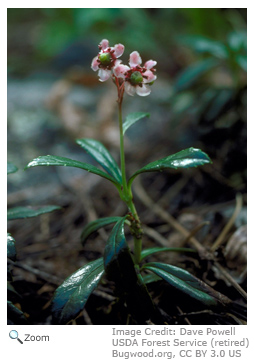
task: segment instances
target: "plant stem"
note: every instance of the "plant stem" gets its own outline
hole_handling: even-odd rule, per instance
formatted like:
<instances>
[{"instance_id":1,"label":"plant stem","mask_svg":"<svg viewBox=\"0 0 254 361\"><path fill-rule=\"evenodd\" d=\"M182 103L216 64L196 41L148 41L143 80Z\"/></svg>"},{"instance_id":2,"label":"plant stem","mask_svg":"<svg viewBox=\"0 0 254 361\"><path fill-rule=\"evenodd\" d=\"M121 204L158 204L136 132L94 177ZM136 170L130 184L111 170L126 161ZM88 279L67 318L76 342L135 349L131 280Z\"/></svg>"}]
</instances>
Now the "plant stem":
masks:
<instances>
[{"instance_id":1,"label":"plant stem","mask_svg":"<svg viewBox=\"0 0 254 361\"><path fill-rule=\"evenodd\" d=\"M135 206L133 202L133 196L131 190L131 188L127 186L126 176L125 163L124 140L123 128L122 113L122 104L123 96L119 91L118 104L119 127L120 133L120 157L121 161L122 183L123 181L122 191L120 194L122 199L128 207L130 211L132 216L130 220L131 224L130 228L134 239L134 255L135 263L137 264L140 262L142 246L142 236L143 232L141 228L141 223L136 210Z\"/></svg>"},{"instance_id":2,"label":"plant stem","mask_svg":"<svg viewBox=\"0 0 254 361\"><path fill-rule=\"evenodd\" d=\"M126 202L128 199L128 193L126 177L125 164L124 142L123 128L122 115L122 97L118 102L119 107L118 110L119 121L120 139L120 149L121 167L122 176L123 186L123 197Z\"/></svg>"}]
</instances>

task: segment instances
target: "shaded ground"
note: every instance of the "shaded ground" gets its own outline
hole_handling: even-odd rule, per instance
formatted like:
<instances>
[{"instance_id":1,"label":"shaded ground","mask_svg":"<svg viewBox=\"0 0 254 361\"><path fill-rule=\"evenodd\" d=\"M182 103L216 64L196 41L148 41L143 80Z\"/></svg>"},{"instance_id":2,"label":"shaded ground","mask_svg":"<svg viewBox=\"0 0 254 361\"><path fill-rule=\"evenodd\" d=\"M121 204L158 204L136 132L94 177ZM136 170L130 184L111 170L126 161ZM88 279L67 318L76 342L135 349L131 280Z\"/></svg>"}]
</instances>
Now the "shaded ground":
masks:
<instances>
[{"instance_id":1,"label":"shaded ground","mask_svg":"<svg viewBox=\"0 0 254 361\"><path fill-rule=\"evenodd\" d=\"M16 240L17 262L11 265L13 277L12 285L19 295L10 292L9 299L25 313L29 324L51 324L50 301L55 289L67 276L86 263L101 256L110 227L91 237L82 248L80 241L80 235L86 223L99 217L124 215L126 210L112 185L96 176L73 168L51 167L39 167L23 172L24 166L35 157L48 154L59 155L92 163L91 159L75 144L75 138L88 137L97 139L104 143L118 161L118 133L116 117L115 88L109 84L98 85L97 78L78 73L65 80L58 80L44 74L39 74L27 80L10 79L8 89L8 159L20 168L18 172L8 176L8 206L53 204L62 206L62 210L32 219L9 221L8 230ZM188 237L179 231L179 223L188 231L194 231L195 239L206 249L210 249L222 234L221 244L214 250L216 259L226 273L219 271L214 261L195 255L162 254L151 258L183 267L216 289L242 305L246 303L243 293L246 289L246 127L244 116L236 115L233 103L224 112L231 121L230 126L210 122L204 117L198 122L187 117L178 122L170 111L168 101L172 89L162 80L155 84L149 101L139 98L125 98L124 113L132 111L151 112L151 117L131 128L126 141L126 153L128 174L151 161L161 158L180 150L192 146L200 148L209 154L213 161L213 165L191 170L145 174L134 182L135 203L145 230L144 247L159 245L176 246L193 246ZM164 322L171 324L236 324L240 321L223 310L205 310L160 281L148 286L155 301L164 316ZM114 286L105 280L91 296L84 311L72 324L122 324L135 323L127 309L114 295ZM232 224L224 235L222 231L231 218ZM237 206L235 198L237 193L241 194ZM172 215L177 223L168 218L167 214ZM132 247L131 237L127 233L127 239Z\"/></svg>"}]
</instances>

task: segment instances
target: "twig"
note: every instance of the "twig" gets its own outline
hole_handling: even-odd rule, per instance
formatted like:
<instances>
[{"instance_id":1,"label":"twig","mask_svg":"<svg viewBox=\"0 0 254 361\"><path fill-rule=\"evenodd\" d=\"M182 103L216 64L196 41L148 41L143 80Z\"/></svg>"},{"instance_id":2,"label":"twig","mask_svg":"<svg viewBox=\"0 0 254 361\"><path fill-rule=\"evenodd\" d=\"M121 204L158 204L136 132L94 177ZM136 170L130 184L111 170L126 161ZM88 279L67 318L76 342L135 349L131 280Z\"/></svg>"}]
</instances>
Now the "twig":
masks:
<instances>
[{"instance_id":1,"label":"twig","mask_svg":"<svg viewBox=\"0 0 254 361\"><path fill-rule=\"evenodd\" d=\"M192 237L194 237L194 236L203 226L211 224L210 223L209 221L205 221L201 223L194 228L192 230L186 238L184 242L184 244L189 242Z\"/></svg>"},{"instance_id":2,"label":"twig","mask_svg":"<svg viewBox=\"0 0 254 361\"><path fill-rule=\"evenodd\" d=\"M90 317L85 308L82 310L82 314L87 325L93 325L93 324Z\"/></svg>"},{"instance_id":3,"label":"twig","mask_svg":"<svg viewBox=\"0 0 254 361\"><path fill-rule=\"evenodd\" d=\"M158 215L158 216L169 224L183 235L186 237L190 237L190 232L183 227L180 223L176 221L176 219L169 214L157 204L155 204L147 194L141 184L138 178L137 180L136 178L135 183L136 181L134 190L141 201L144 204L154 213ZM212 259L214 258L212 254L205 249L192 235L189 239L189 241L195 248L199 253L200 257L206 259Z\"/></svg>"},{"instance_id":4,"label":"twig","mask_svg":"<svg viewBox=\"0 0 254 361\"><path fill-rule=\"evenodd\" d=\"M64 280L56 276L52 275L49 274L45 272L23 264L19 262L15 262L9 259L8 258L8 262L14 266L15 266L26 271L34 274L38 277L45 280L46 281L51 284L58 286L62 284ZM114 301L115 299L116 298L100 290L94 290L92 293L98 297L101 297L109 301Z\"/></svg>"},{"instance_id":5,"label":"twig","mask_svg":"<svg viewBox=\"0 0 254 361\"><path fill-rule=\"evenodd\" d=\"M187 317L185 315L184 318L185 322L189 325L191 325L191 323ZM176 306L180 314L181 317L183 314L183 312L179 306Z\"/></svg>"},{"instance_id":6,"label":"twig","mask_svg":"<svg viewBox=\"0 0 254 361\"><path fill-rule=\"evenodd\" d=\"M218 262L214 262L214 266L216 267L218 271L220 271L223 275L238 291L246 300L247 298L247 294L242 288L232 277Z\"/></svg>"},{"instance_id":7,"label":"twig","mask_svg":"<svg viewBox=\"0 0 254 361\"><path fill-rule=\"evenodd\" d=\"M167 239L162 236L162 235L152 228L149 227L142 224L142 228L145 234L147 235L154 240L160 245L164 247L168 247L169 243Z\"/></svg>"},{"instance_id":8,"label":"twig","mask_svg":"<svg viewBox=\"0 0 254 361\"><path fill-rule=\"evenodd\" d=\"M8 262L14 266L24 270L30 273L34 274L38 277L45 280L49 283L59 286L59 285L64 281L57 277L58 276L51 275L45 272L21 263L19 262L14 262L8 259Z\"/></svg>"},{"instance_id":9,"label":"twig","mask_svg":"<svg viewBox=\"0 0 254 361\"><path fill-rule=\"evenodd\" d=\"M211 248L212 253L213 252L220 246L225 242L225 238L227 234L233 225L237 217L241 210L242 206L242 196L239 192L236 196L236 206L234 212L232 216L227 223L218 237L215 241Z\"/></svg>"},{"instance_id":10,"label":"twig","mask_svg":"<svg viewBox=\"0 0 254 361\"><path fill-rule=\"evenodd\" d=\"M186 237L190 237L189 242L198 252L201 258L213 261L214 265L240 294L246 299L247 294L242 288L230 275L223 267L216 262L214 255L211 251L207 250L199 243L197 239L191 236L190 232L183 227L180 223L169 214L160 207L159 205L155 204L145 191L140 182L138 178L137 180L136 178L134 191L144 205L145 204L151 211L159 216L168 223L174 228Z\"/></svg>"}]
</instances>

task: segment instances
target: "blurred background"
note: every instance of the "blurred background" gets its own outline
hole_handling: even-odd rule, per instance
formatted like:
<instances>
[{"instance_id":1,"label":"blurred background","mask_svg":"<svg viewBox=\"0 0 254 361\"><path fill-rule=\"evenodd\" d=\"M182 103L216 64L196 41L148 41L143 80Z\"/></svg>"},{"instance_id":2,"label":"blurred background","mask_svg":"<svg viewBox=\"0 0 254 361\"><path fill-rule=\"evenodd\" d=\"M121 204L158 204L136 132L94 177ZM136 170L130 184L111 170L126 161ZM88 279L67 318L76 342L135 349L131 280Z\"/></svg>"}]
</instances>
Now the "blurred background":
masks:
<instances>
[{"instance_id":1,"label":"blurred background","mask_svg":"<svg viewBox=\"0 0 254 361\"><path fill-rule=\"evenodd\" d=\"M203 220L209 220L213 226L206 241L211 242L219 233L234 210L236 193L242 193L244 202L235 230L246 224L246 145L247 127L246 123L247 63L247 9L194 8L190 9L134 9L116 8L94 9L51 8L23 9L8 9L8 160L18 167L19 171L8 176L8 206L56 204L62 206L63 210L35 219L11 221L8 230L16 239L19 258L32 266L36 265L45 271L65 277L84 263L84 257L88 260L96 258L103 249L104 241L88 243L84 252L80 244L79 237L84 225L93 218L124 214L126 210L119 202L118 195L111 185L95 176L73 168L65 169L61 167L39 167L23 171L27 163L37 156L49 154L62 156L95 164L75 143L75 139L83 137L94 138L101 141L119 162L116 90L112 82L99 83L97 74L90 69L91 61L98 51L98 44L104 38L108 39L111 46L118 43L125 44L125 51L122 57L123 63L128 63L130 53L135 50L139 51L144 64L149 58L157 61L157 79L153 85L151 94L146 98L125 96L123 107L124 116L133 111L150 112L150 118L144 119L128 130L125 140L128 176L147 163L192 146L204 150L213 161L212 165L184 171L170 171L158 174L153 173L142 175L141 182L153 200L160 203L165 209L190 229ZM148 212L137 196L137 206L143 222L154 227L161 226L161 220ZM36 298L42 299L45 292L45 304L52 289L41 290L38 297L39 284L33 297L28 297L30 313ZM38 282L36 276L20 270L16 279L21 282L24 278L34 286ZM35 322L42 322L42 314L36 310L34 316ZM162 227L162 232L168 237L171 231Z\"/></svg>"}]
</instances>

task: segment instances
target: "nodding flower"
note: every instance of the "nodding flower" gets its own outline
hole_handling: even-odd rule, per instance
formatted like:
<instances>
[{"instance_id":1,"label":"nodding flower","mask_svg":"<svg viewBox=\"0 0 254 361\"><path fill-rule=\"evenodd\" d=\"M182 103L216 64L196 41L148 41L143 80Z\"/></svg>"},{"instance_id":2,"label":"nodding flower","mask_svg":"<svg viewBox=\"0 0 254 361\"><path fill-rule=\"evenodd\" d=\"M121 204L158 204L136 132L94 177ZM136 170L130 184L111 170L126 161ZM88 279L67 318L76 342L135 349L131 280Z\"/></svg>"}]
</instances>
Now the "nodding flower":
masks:
<instances>
[{"instance_id":1,"label":"nodding flower","mask_svg":"<svg viewBox=\"0 0 254 361\"><path fill-rule=\"evenodd\" d=\"M154 74L156 70L155 71L154 66L158 63L154 60L150 60L145 63L143 67L141 66L142 60L139 53L135 51L130 54L129 62L129 66L124 65L120 63L116 64L114 68L113 67L113 72L116 77L124 79L125 83L125 89L127 93L133 97L136 93L141 96L146 96L150 94L151 90L149 84L153 83L156 79L158 77Z\"/></svg>"},{"instance_id":2,"label":"nodding flower","mask_svg":"<svg viewBox=\"0 0 254 361\"><path fill-rule=\"evenodd\" d=\"M91 65L92 70L96 71L99 70L98 75L99 75L99 79L102 83L103 82L109 79L112 73L111 71L113 67L117 66L122 62L116 58L118 58L123 54L124 50L124 45L120 44L117 44L113 47L109 47L109 42L107 39L103 39L98 46L100 51L99 52L97 56L93 58Z\"/></svg>"}]
</instances>

